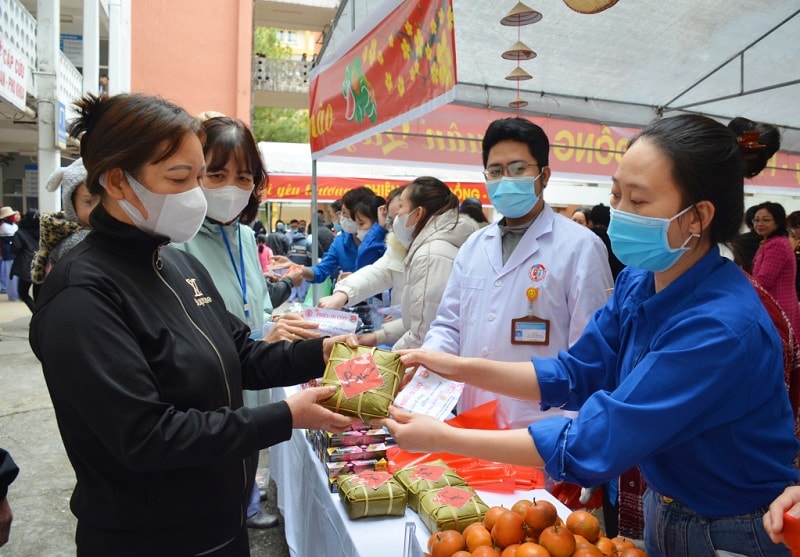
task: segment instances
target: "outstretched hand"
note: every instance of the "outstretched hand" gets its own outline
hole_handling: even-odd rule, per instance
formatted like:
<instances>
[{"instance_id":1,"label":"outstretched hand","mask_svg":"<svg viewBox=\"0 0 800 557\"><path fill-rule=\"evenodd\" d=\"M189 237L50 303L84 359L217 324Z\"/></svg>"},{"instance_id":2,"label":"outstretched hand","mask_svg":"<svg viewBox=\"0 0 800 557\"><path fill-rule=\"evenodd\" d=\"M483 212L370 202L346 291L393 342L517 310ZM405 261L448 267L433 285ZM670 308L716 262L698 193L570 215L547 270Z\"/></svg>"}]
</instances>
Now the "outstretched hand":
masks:
<instances>
[{"instance_id":1,"label":"outstretched hand","mask_svg":"<svg viewBox=\"0 0 800 557\"><path fill-rule=\"evenodd\" d=\"M420 349L412 350L401 350L397 352L401 355L401 362L408 368L417 369L423 366L426 370L430 371L454 381L463 381L460 377L460 371L465 359L461 357L446 353Z\"/></svg>"},{"instance_id":2,"label":"outstretched hand","mask_svg":"<svg viewBox=\"0 0 800 557\"><path fill-rule=\"evenodd\" d=\"M320 324L313 322L304 320L300 314L294 313L287 313L274 318L274 325L264 337L262 340L269 342L302 340L314 338L319 338L320 334L317 330Z\"/></svg>"},{"instance_id":3,"label":"outstretched hand","mask_svg":"<svg viewBox=\"0 0 800 557\"><path fill-rule=\"evenodd\" d=\"M392 404L389 408L389 418L375 419L370 422L374 425L386 427L399 447L407 451L433 453L441 450L441 441L450 426L433 417L418 413L410 413Z\"/></svg>"},{"instance_id":4,"label":"outstretched hand","mask_svg":"<svg viewBox=\"0 0 800 557\"><path fill-rule=\"evenodd\" d=\"M325 363L327 364L334 345L338 342L344 342L351 348L357 348L359 345L358 337L354 334L348 334L346 335L341 335L325 338L323 341L323 355Z\"/></svg>"},{"instance_id":5,"label":"outstretched hand","mask_svg":"<svg viewBox=\"0 0 800 557\"><path fill-rule=\"evenodd\" d=\"M274 271L279 270L286 269L290 267L295 264L291 260L284 256L277 255L273 255L271 259L269 264L268 269Z\"/></svg>"},{"instance_id":6,"label":"outstretched hand","mask_svg":"<svg viewBox=\"0 0 800 557\"><path fill-rule=\"evenodd\" d=\"M763 517L763 525L770 538L774 543L791 542L788 530L788 520L800 520L800 486L788 486L770 505L768 511ZM795 535L795 543L800 541L799 536ZM800 549L794 546L793 549ZM788 517L784 516L786 514L790 515Z\"/></svg>"},{"instance_id":7,"label":"outstretched hand","mask_svg":"<svg viewBox=\"0 0 800 557\"><path fill-rule=\"evenodd\" d=\"M285 401L289 407L292 417L292 427L302 429L321 429L333 432L344 432L348 427L357 422L358 418L345 416L335 413L317 403L331 397L336 391L336 387L314 387L305 389L289 397Z\"/></svg>"}]
</instances>

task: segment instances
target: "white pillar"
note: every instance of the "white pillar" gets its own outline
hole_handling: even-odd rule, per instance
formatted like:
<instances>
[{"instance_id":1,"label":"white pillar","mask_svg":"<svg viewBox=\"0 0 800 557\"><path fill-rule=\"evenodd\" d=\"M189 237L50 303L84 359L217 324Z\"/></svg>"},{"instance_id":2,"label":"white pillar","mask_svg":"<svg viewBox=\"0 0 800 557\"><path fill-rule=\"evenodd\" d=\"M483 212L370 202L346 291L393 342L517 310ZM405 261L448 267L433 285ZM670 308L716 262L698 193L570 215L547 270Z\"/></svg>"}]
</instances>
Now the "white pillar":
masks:
<instances>
[{"instance_id":1,"label":"white pillar","mask_svg":"<svg viewBox=\"0 0 800 557\"><path fill-rule=\"evenodd\" d=\"M60 203L60 197L46 190L45 185L49 177L61 164L61 154L56 145L56 127L58 114L57 105L57 76L59 49L60 21L60 0L37 0L37 13L38 29L37 44L36 95L38 102L38 183L39 211L50 212L57 210Z\"/></svg>"},{"instance_id":2,"label":"white pillar","mask_svg":"<svg viewBox=\"0 0 800 557\"><path fill-rule=\"evenodd\" d=\"M130 2L126 0L108 0L109 29L109 93L113 94L130 91L131 62L130 57L131 48L130 15Z\"/></svg>"},{"instance_id":3,"label":"white pillar","mask_svg":"<svg viewBox=\"0 0 800 557\"><path fill-rule=\"evenodd\" d=\"M97 93L99 80L99 56L100 34L100 11L99 0L84 0L83 11L83 83L82 88L84 93Z\"/></svg>"}]
</instances>

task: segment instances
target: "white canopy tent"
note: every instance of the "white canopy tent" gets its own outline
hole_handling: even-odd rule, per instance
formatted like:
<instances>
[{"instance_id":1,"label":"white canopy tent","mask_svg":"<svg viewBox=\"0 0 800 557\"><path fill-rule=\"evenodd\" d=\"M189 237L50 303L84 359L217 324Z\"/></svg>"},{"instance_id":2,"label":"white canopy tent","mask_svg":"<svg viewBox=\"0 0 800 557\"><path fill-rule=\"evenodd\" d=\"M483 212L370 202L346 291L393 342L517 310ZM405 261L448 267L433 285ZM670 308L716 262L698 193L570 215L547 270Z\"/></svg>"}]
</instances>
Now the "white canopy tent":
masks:
<instances>
[{"instance_id":1,"label":"white canopy tent","mask_svg":"<svg viewBox=\"0 0 800 557\"><path fill-rule=\"evenodd\" d=\"M493 2L452 0L458 75L454 104L505 109L517 95L516 82L504 79L517 64L501 57L519 38L539 55L520 64L534 79L521 82L521 97L529 103L520 114L556 117L640 128L655 118L686 112L702 113L726 122L737 115L779 126L783 134L782 151L800 154L800 4L793 0L669 0L623 0L597 14L578 14L560 0L529 0L526 4L544 14L540 22L517 28L500 25L499 21L516 4L516 0ZM346 48L354 29L377 13L391 11L401 0L343 0L320 59L321 63L341 48Z\"/></svg>"}]
</instances>

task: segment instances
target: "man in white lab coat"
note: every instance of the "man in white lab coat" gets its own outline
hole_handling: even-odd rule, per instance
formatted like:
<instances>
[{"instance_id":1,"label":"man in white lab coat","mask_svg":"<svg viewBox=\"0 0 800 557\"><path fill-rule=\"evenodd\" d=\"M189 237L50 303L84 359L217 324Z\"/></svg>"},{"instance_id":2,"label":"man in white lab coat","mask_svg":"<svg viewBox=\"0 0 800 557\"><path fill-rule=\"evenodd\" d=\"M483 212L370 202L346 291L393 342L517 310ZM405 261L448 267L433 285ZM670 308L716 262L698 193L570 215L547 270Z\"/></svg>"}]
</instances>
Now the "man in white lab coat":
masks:
<instances>
[{"instance_id":1,"label":"man in white lab coat","mask_svg":"<svg viewBox=\"0 0 800 557\"><path fill-rule=\"evenodd\" d=\"M551 175L548 164L549 140L541 127L523 118L508 118L491 122L482 143L487 190L493 205L505 217L471 235L458 253L436 317L425 338L423 348L466 356L505 361L524 361L533 356L554 356L577 340L595 310L604 305L613 288L605 245L592 231L556 213L541 197ZM499 400L496 416L501 425L518 428L563 411L556 409L543 411L538 404L499 395L466 385L458 406L462 412L494 399ZM532 387L521 383L520 392Z\"/></svg>"}]
</instances>

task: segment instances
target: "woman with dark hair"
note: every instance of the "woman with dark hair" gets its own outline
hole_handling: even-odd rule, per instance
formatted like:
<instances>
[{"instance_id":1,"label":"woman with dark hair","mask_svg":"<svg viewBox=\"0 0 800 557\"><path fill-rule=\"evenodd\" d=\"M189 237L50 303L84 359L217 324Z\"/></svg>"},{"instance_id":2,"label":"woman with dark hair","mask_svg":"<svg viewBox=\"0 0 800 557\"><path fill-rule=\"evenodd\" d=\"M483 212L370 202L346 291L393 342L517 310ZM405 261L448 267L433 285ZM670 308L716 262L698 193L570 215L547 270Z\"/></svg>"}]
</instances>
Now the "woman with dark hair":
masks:
<instances>
[{"instance_id":1,"label":"woman with dark hair","mask_svg":"<svg viewBox=\"0 0 800 557\"><path fill-rule=\"evenodd\" d=\"M384 199L377 196L369 189L364 186L347 191L343 197L338 221L342 227L343 233L336 236L330 247L316 265L311 266L305 265L302 269L304 279L312 283L322 283L328 278L335 279L342 273L349 274L364 266L375 262L384 254L386 230L378 222L377 207L386 203ZM293 262L284 257L274 257L274 269L288 268ZM358 218L356 212L356 206L367 202Z\"/></svg>"},{"instance_id":2,"label":"woman with dark hair","mask_svg":"<svg viewBox=\"0 0 800 557\"><path fill-rule=\"evenodd\" d=\"M482 203L476 198L470 197L464 199L461 203L459 210L462 214L466 214L474 220L481 227L488 225L488 220L483 211Z\"/></svg>"},{"instance_id":3,"label":"woman with dark hair","mask_svg":"<svg viewBox=\"0 0 800 557\"><path fill-rule=\"evenodd\" d=\"M790 320L792 327L796 335L800 330L800 309L796 287L797 264L792 246L788 239L785 210L782 205L772 202L765 202L757 206L753 220L754 230L763 239L754 257L752 273L754 279L769 292Z\"/></svg>"},{"instance_id":4,"label":"woman with dark hair","mask_svg":"<svg viewBox=\"0 0 800 557\"><path fill-rule=\"evenodd\" d=\"M787 216L787 228L789 235L789 240L792 245L797 266L800 267L800 211L794 211ZM800 270L796 270L796 281L795 281L798 297L800 297Z\"/></svg>"},{"instance_id":5,"label":"woman with dark hair","mask_svg":"<svg viewBox=\"0 0 800 557\"><path fill-rule=\"evenodd\" d=\"M404 260L404 286L401 303L402 319L405 332L393 345L394 350L420 347L435 316L451 271L455 257L460 247L472 233L479 228L473 219L465 215L460 215L458 199L444 183L433 177L418 178L406 186L400 196L398 212L392 223L392 230L398 241L408 250ZM372 332L359 337L360 344L370 346L376 345L381 334Z\"/></svg>"},{"instance_id":6,"label":"woman with dark hair","mask_svg":"<svg viewBox=\"0 0 800 557\"><path fill-rule=\"evenodd\" d=\"M403 261L408 250L397 239L392 231L392 226L400 206L400 195L407 186L403 185L390 191L384 208L379 208L379 222L383 214L384 225L387 230L385 253L379 260L372 264L363 267L337 282L331 295L321 298L318 303L319 307L338 310L346 306L355 306L386 291L391 289L391 306L400 306L405 285ZM376 345L394 345L406 331L401 319L385 320L381 327L374 331L376 338Z\"/></svg>"},{"instance_id":7,"label":"woman with dark hair","mask_svg":"<svg viewBox=\"0 0 800 557\"><path fill-rule=\"evenodd\" d=\"M590 227L591 218L590 220L591 213L590 209L584 208L579 208L572 212L571 219L572 221L586 227Z\"/></svg>"},{"instance_id":8,"label":"woman with dark hair","mask_svg":"<svg viewBox=\"0 0 800 557\"><path fill-rule=\"evenodd\" d=\"M243 408L243 390L298 384L321 375L335 338L270 343L253 340L248 325L228 311L211 275L196 258L167 245L190 240L203 224L208 207L201 187L205 166L200 124L180 107L155 97L130 93L99 98L90 94L76 103L79 116L70 126L70 135L79 140L89 190L102 198L90 215L92 232L56 264L43 284L30 327L30 345L41 362L63 441L77 478L70 506L77 519L77 555L85 556L197 555L243 557L249 555L246 516L259 450L290 438L293 428L347 428L352 420L328 411L316 402L332 395L332 389L305 389L282 402Z\"/></svg>"},{"instance_id":9,"label":"woman with dark hair","mask_svg":"<svg viewBox=\"0 0 800 557\"><path fill-rule=\"evenodd\" d=\"M768 504L799 477L793 464L798 448L784 376L781 343L777 330L745 274L719 251L718 244L732 239L738 232L743 211L743 159L734 134L722 124L697 114L655 120L632 141L612 179L609 235L615 253L626 266L617 278L611 299L592 318L578 341L554 358L533 358L528 362L501 362L414 350L401 357L408 367L419 365L447 377L501 393L579 412L576 418L561 416L540 420L523 429L500 431L457 429L430 417L390 408L393 418L382 420L402 449L424 452L451 452L492 460L544 467L550 476L584 486L601 485L637 465L649 488L644 497L645 549L649 556L734 554L788 556L788 549L773 544L760 522Z\"/></svg>"},{"instance_id":10,"label":"woman with dark hair","mask_svg":"<svg viewBox=\"0 0 800 557\"><path fill-rule=\"evenodd\" d=\"M19 227L13 238L12 247L15 257L10 270L10 277L18 277L17 288L19 297L33 313L34 310L34 300L38 295L39 286L32 283L31 270L34 257L39 248L40 240L40 217L38 209L29 209L23 216L19 223ZM33 285L33 296L29 293Z\"/></svg>"},{"instance_id":11,"label":"woman with dark hair","mask_svg":"<svg viewBox=\"0 0 800 557\"><path fill-rule=\"evenodd\" d=\"M282 316L276 323L272 318L272 293L277 287L288 297L293 285L292 277L287 276L272 284L265 280L252 228L248 224L256 215L268 177L254 138L246 124L240 120L220 115L201 120L201 131L204 136L203 149L206 167L202 188L207 204L206 218L197 234L187 242L173 246L196 257L209 271L228 311L249 325L252 338L275 342L319 337L315 324L302 320L299 315ZM261 512L259 487L254 483L250 505L247 514L249 528L268 528L278 525L278 517ZM249 389L244 396L246 406L253 407L270 398Z\"/></svg>"}]
</instances>

